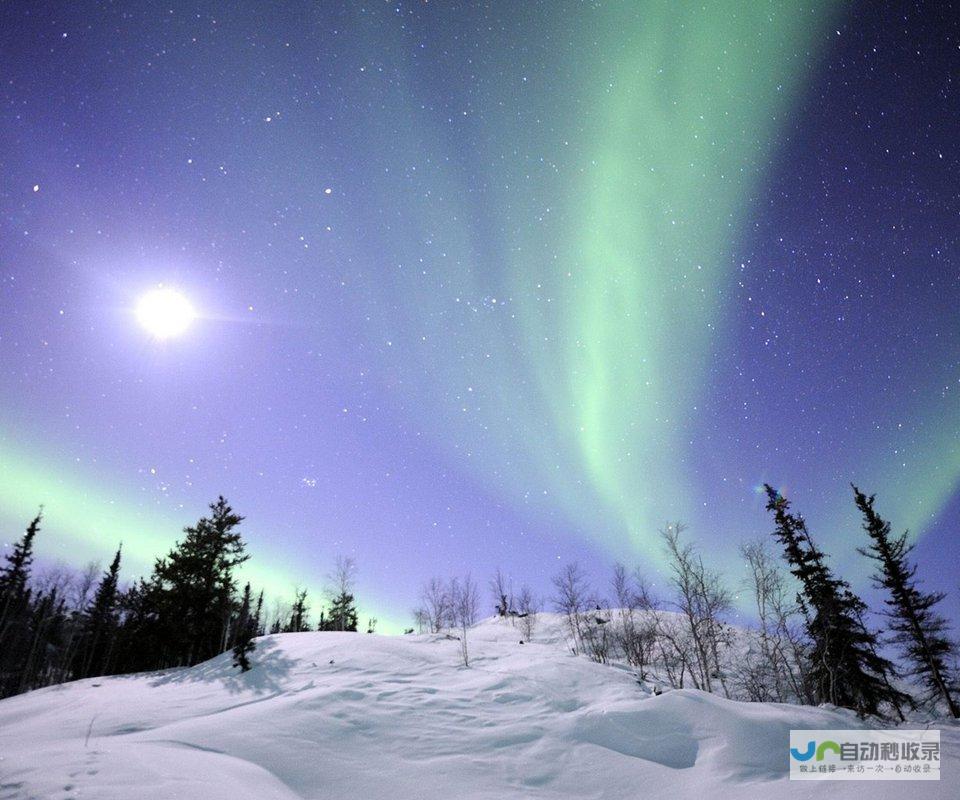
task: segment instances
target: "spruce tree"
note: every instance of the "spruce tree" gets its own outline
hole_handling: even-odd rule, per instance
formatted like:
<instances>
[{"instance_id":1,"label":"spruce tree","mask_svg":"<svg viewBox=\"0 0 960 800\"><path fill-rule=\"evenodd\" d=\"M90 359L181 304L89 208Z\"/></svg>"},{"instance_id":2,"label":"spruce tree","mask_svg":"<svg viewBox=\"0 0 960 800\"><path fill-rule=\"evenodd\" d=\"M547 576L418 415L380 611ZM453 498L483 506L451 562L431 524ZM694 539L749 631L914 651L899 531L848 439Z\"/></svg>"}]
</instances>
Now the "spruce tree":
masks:
<instances>
[{"instance_id":1,"label":"spruce tree","mask_svg":"<svg viewBox=\"0 0 960 800\"><path fill-rule=\"evenodd\" d=\"M885 602L889 609L885 613L893 633L889 641L896 645L909 666L908 674L921 679L928 692L927 700L937 696L945 703L952 717L960 718L960 705L954 695L956 684L947 661L956 656L956 647L947 634L947 621L933 608L945 597L943 593L922 593L915 578L917 567L908 559L914 547L908 541L906 532L898 536L891 536L891 524L881 518L874 508L875 495L867 496L853 485L855 501L864 518L863 527L871 541L867 548L858 548L859 552L877 563L879 571L872 576L876 588L885 589L889 595Z\"/></svg>"},{"instance_id":2,"label":"spruce tree","mask_svg":"<svg viewBox=\"0 0 960 800\"><path fill-rule=\"evenodd\" d=\"M64 676L60 675L51 666L58 661L64 645L62 634L66 617L65 601L58 596L57 588L37 596L29 615L27 643L22 661L16 665L16 670L19 674L19 684L16 688L16 692L24 692L62 680Z\"/></svg>"},{"instance_id":3,"label":"spruce tree","mask_svg":"<svg viewBox=\"0 0 960 800\"><path fill-rule=\"evenodd\" d=\"M234 569L248 559L240 533L236 530L244 518L235 513L222 496L210 505L211 515L184 529L185 537L166 557L156 562L152 579L154 590L152 594L161 628L162 665L192 665L224 651L227 647L230 620L235 610L236 587L233 575Z\"/></svg>"},{"instance_id":4,"label":"spruce tree","mask_svg":"<svg viewBox=\"0 0 960 800\"><path fill-rule=\"evenodd\" d=\"M798 600L803 611L811 644L809 673L817 700L854 709L860 717L881 714L884 704L890 704L902 718L901 707L911 699L891 686L890 679L894 673L893 664L878 654L876 636L862 623L866 606L845 581L835 577L826 563L826 556L813 542L802 516L790 513L788 500L770 486L765 485L768 498L767 509L773 512L776 524L775 536L783 546L785 559L802 588Z\"/></svg>"},{"instance_id":5,"label":"spruce tree","mask_svg":"<svg viewBox=\"0 0 960 800\"><path fill-rule=\"evenodd\" d=\"M249 671L251 667L248 656L256 649L253 639L256 635L257 622L251 612L251 588L248 582L244 589L240 609L238 613L236 633L234 638L235 642L233 649L233 666L241 668L241 672Z\"/></svg>"},{"instance_id":6,"label":"spruce tree","mask_svg":"<svg viewBox=\"0 0 960 800\"><path fill-rule=\"evenodd\" d=\"M34 604L29 583L33 544L36 534L40 531L42 511L29 524L24 534L5 558L5 565L0 568L0 697L5 697L23 690L23 682L28 672L26 666L34 647Z\"/></svg>"},{"instance_id":7,"label":"spruce tree","mask_svg":"<svg viewBox=\"0 0 960 800\"><path fill-rule=\"evenodd\" d=\"M117 606L119 573L122 547L119 547L109 568L104 574L86 614L83 635L83 656L79 673L80 677L98 676L109 673L109 665L117 633Z\"/></svg>"},{"instance_id":8,"label":"spruce tree","mask_svg":"<svg viewBox=\"0 0 960 800\"><path fill-rule=\"evenodd\" d=\"M165 646L165 637L160 615L162 590L155 576L151 576L149 580L142 578L118 596L117 605L120 619L114 650L113 664L115 671L122 673L156 669L170 665L169 648Z\"/></svg>"},{"instance_id":9,"label":"spruce tree","mask_svg":"<svg viewBox=\"0 0 960 800\"><path fill-rule=\"evenodd\" d=\"M341 631L356 632L358 628L358 614L355 604L354 597L350 592L342 591L332 599L330 609L321 630L332 631Z\"/></svg>"},{"instance_id":10,"label":"spruce tree","mask_svg":"<svg viewBox=\"0 0 960 800\"><path fill-rule=\"evenodd\" d=\"M356 564L353 558L340 556L337 560L335 569L329 577L330 584L326 590L326 595L330 598L331 606L328 614L322 619L318 630L333 631L345 631L356 632L358 628L358 615L354 600L353 589L356 573Z\"/></svg>"},{"instance_id":11,"label":"spruce tree","mask_svg":"<svg viewBox=\"0 0 960 800\"><path fill-rule=\"evenodd\" d=\"M297 589L295 595L295 600L291 612L288 624L284 627L283 632L287 633L294 632L301 632L309 629L309 623L307 618L309 611L309 605L307 602L307 597L308 593L306 589Z\"/></svg>"},{"instance_id":12,"label":"spruce tree","mask_svg":"<svg viewBox=\"0 0 960 800\"><path fill-rule=\"evenodd\" d=\"M15 544L13 549L6 557L6 565L0 569L0 644L3 643L7 627L15 610L22 609L28 590L27 586L32 562L33 541L40 528L42 510L29 524L21 539Z\"/></svg>"},{"instance_id":13,"label":"spruce tree","mask_svg":"<svg viewBox=\"0 0 960 800\"><path fill-rule=\"evenodd\" d=\"M262 589L259 594L254 613L254 628L256 636L263 635L262 615L264 599L264 593Z\"/></svg>"}]
</instances>

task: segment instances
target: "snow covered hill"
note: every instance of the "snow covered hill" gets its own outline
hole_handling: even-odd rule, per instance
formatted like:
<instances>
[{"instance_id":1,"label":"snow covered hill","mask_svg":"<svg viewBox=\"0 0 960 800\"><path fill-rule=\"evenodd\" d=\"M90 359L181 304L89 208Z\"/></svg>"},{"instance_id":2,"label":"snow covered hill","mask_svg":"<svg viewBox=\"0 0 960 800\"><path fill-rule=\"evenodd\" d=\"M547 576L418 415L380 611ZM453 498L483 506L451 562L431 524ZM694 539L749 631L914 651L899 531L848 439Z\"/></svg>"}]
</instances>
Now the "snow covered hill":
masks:
<instances>
[{"instance_id":1,"label":"snow covered hill","mask_svg":"<svg viewBox=\"0 0 960 800\"><path fill-rule=\"evenodd\" d=\"M180 798L219 800L349 799L354 800L561 798L849 798L956 798L960 747L960 727L942 725L943 782L846 782L790 783L786 777L788 732L792 728L859 728L863 725L847 712L781 705L737 703L693 690L671 691L654 697L626 670L594 663L565 651L554 621L547 620L535 642L522 644L511 624L490 619L470 631L471 668L459 667L459 642L437 635L390 637L357 634L309 633L268 636L258 640L254 669L241 677L224 655L191 669L87 680L41 690L0 702L0 799L153 800Z\"/></svg>"}]
</instances>

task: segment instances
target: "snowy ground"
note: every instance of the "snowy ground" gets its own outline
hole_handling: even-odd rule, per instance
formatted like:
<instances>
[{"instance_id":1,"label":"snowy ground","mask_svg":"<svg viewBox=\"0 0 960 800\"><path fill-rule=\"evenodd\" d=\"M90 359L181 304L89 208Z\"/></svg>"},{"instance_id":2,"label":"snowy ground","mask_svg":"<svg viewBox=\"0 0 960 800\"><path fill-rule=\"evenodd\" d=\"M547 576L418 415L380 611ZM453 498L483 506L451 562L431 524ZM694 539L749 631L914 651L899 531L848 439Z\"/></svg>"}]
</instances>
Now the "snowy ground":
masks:
<instances>
[{"instance_id":1,"label":"snowy ground","mask_svg":"<svg viewBox=\"0 0 960 800\"><path fill-rule=\"evenodd\" d=\"M566 652L549 619L537 641L520 645L518 632L508 623L490 620L470 632L472 667L458 667L458 643L439 636L386 637L360 634L310 633L271 636L258 640L254 670L240 677L224 655L191 669L73 682L0 702L0 799L152 800L178 798L213 800L349 799L354 800L561 798L848 798L957 798L957 769L960 764L960 728L942 724L943 781L790 783L786 778L788 733L791 728L862 728L848 713L783 705L736 703L689 689L650 696L627 670L595 664Z\"/></svg>"}]
</instances>

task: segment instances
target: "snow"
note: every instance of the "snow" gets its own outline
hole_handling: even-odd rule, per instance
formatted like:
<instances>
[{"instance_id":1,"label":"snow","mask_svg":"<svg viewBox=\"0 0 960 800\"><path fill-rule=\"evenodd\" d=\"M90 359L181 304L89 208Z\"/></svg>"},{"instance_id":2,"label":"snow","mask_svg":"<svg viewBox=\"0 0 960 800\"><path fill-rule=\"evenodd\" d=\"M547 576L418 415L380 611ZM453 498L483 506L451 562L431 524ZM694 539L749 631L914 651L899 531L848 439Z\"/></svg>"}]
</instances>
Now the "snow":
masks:
<instances>
[{"instance_id":1,"label":"snow","mask_svg":"<svg viewBox=\"0 0 960 800\"><path fill-rule=\"evenodd\" d=\"M790 728L861 728L865 725L844 710L738 702L692 690L668 691L656 697L623 667L595 664L566 650L556 618L544 614L538 636L521 646L519 633L508 621L488 620L470 630L471 668L459 666L459 642L441 635L386 636L332 633L283 634L258 638L253 670L241 676L225 654L191 669L83 680L0 701L0 799L43 798L109 800L195 798L206 800L284 800L291 798L378 800L461 798L488 800L514 798L843 798L956 797L956 768L960 760L960 726L942 723L943 782L788 782L787 745Z\"/></svg>"}]
</instances>

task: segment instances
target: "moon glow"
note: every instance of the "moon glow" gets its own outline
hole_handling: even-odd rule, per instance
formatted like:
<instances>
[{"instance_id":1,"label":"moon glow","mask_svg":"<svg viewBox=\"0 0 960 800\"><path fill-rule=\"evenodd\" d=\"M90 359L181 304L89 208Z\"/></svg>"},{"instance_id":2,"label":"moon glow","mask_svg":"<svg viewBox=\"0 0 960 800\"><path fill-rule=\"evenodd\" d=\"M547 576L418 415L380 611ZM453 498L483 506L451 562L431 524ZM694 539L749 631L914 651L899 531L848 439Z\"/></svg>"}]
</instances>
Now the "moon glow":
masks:
<instances>
[{"instance_id":1,"label":"moon glow","mask_svg":"<svg viewBox=\"0 0 960 800\"><path fill-rule=\"evenodd\" d=\"M139 322L155 339L166 339L178 336L187 330L196 316L192 305L184 295L173 289L161 286L145 293L139 300L136 307L136 315Z\"/></svg>"}]
</instances>

